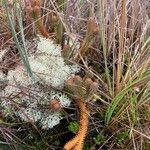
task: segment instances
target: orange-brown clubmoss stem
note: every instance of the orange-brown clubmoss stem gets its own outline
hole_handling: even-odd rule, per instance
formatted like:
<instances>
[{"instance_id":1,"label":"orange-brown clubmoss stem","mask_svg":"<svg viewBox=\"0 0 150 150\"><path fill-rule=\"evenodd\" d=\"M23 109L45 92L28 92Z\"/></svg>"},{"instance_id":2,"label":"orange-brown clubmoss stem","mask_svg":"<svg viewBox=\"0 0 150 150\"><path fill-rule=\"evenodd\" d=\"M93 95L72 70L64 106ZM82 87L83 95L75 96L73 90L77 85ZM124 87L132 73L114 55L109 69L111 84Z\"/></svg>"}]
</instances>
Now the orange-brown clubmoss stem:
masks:
<instances>
[{"instance_id":1,"label":"orange-brown clubmoss stem","mask_svg":"<svg viewBox=\"0 0 150 150\"><path fill-rule=\"evenodd\" d=\"M65 144L64 149L67 150L82 150L83 148L85 138L87 133L89 121L89 115L88 110L86 106L86 105L81 98L77 97L76 96L75 101L79 108L80 114L79 125L79 129L75 137L71 140Z\"/></svg>"},{"instance_id":2,"label":"orange-brown clubmoss stem","mask_svg":"<svg viewBox=\"0 0 150 150\"><path fill-rule=\"evenodd\" d=\"M46 38L49 38L49 34L43 24L41 20L40 20L35 23L36 27L42 36Z\"/></svg>"},{"instance_id":3,"label":"orange-brown clubmoss stem","mask_svg":"<svg viewBox=\"0 0 150 150\"><path fill-rule=\"evenodd\" d=\"M40 1L38 0L32 0L31 2L31 6L29 6L26 8L27 12L28 13L30 18L34 21L35 21L35 24L36 28L41 35L46 38L49 38L49 34L44 25L43 24L42 19L38 19L40 18L41 11L40 6Z\"/></svg>"},{"instance_id":4,"label":"orange-brown clubmoss stem","mask_svg":"<svg viewBox=\"0 0 150 150\"><path fill-rule=\"evenodd\" d=\"M97 23L96 23L94 18L90 18L87 23L87 30L85 38L84 38L80 48L79 51L80 52L76 54L74 58L75 61L78 62L81 60L81 55L83 58L90 47L91 47L94 41L97 34L98 34L99 30Z\"/></svg>"}]
</instances>

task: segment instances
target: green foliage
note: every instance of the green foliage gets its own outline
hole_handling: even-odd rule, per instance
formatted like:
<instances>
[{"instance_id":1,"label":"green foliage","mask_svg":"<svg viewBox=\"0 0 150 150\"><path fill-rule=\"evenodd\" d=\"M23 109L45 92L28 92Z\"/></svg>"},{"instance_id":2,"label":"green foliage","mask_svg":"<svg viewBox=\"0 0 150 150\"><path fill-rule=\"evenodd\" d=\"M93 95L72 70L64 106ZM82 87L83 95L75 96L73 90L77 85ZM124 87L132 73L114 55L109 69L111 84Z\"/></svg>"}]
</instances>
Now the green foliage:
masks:
<instances>
[{"instance_id":1,"label":"green foliage","mask_svg":"<svg viewBox=\"0 0 150 150\"><path fill-rule=\"evenodd\" d=\"M129 131L127 130L120 132L115 135L115 139L117 142L117 143L121 145L124 144L124 143L127 139L129 135Z\"/></svg>"},{"instance_id":2,"label":"green foliage","mask_svg":"<svg viewBox=\"0 0 150 150\"><path fill-rule=\"evenodd\" d=\"M136 85L141 83L145 81L148 81L150 77L150 73L146 74L143 74L142 76L128 84L129 85L125 85L127 86L115 96L112 101L106 112L106 116L105 120L107 124L109 123L112 118L112 116L114 112L118 105L119 108L119 105L122 101L122 104L127 104L123 101L125 101L125 97L132 89L133 91L133 87L136 86ZM127 98L130 99L131 99L131 97Z\"/></svg>"},{"instance_id":3,"label":"green foliage","mask_svg":"<svg viewBox=\"0 0 150 150\"><path fill-rule=\"evenodd\" d=\"M105 137L101 134L97 134L99 135L96 135L93 139L95 143L95 144L99 145L103 143L105 141Z\"/></svg>"},{"instance_id":4,"label":"green foliage","mask_svg":"<svg viewBox=\"0 0 150 150\"><path fill-rule=\"evenodd\" d=\"M68 128L68 130L74 133L76 133L77 132L79 127L78 123L74 121L75 122L70 122Z\"/></svg>"}]
</instances>

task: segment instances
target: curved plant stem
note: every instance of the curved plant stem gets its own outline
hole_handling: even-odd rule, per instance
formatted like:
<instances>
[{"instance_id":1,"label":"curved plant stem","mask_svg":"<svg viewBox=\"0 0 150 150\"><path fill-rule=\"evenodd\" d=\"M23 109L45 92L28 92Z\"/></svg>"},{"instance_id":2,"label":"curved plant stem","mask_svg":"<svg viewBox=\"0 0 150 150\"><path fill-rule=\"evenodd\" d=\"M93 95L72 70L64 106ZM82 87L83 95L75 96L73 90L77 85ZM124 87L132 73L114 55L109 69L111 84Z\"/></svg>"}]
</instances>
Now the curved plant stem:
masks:
<instances>
[{"instance_id":1,"label":"curved plant stem","mask_svg":"<svg viewBox=\"0 0 150 150\"><path fill-rule=\"evenodd\" d=\"M82 150L83 148L84 141L87 133L89 121L89 115L86 105L81 98L77 97L76 97L75 101L79 108L80 114L79 125L79 129L75 137L65 144L64 149L67 150Z\"/></svg>"}]
</instances>

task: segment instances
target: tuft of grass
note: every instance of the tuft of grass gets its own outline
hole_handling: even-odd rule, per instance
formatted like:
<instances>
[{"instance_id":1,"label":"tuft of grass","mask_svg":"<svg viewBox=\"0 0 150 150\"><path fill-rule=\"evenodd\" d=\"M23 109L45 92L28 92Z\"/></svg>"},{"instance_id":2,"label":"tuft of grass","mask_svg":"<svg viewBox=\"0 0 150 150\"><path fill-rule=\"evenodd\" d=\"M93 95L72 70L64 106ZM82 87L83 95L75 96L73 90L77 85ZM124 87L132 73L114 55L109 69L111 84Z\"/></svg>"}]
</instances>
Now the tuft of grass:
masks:
<instances>
[{"instance_id":1,"label":"tuft of grass","mask_svg":"<svg viewBox=\"0 0 150 150\"><path fill-rule=\"evenodd\" d=\"M21 9L19 5L16 0L15 0L13 5L14 7L14 12L11 12L11 11L8 6L9 6L8 1L3 1L4 7L6 11L8 22L11 32L17 48L19 52L21 59L24 65L27 70L28 74L33 82L34 78L33 77L33 73L32 71L29 63L28 58L26 47L24 34L23 23ZM21 35L21 42L20 41L20 40L17 35L19 34L16 31L15 21L14 17L18 18L16 19L18 24ZM16 12L16 16L15 14ZM22 42L22 45L21 43Z\"/></svg>"}]
</instances>

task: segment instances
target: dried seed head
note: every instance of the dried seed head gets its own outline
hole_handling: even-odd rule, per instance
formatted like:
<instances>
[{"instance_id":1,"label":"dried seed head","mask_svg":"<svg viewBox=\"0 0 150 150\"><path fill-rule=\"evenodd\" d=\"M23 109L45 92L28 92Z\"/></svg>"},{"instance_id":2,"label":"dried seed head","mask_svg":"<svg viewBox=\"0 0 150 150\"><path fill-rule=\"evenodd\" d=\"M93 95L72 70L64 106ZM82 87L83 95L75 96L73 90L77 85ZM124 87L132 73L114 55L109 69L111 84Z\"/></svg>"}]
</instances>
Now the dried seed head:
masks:
<instances>
[{"instance_id":1,"label":"dried seed head","mask_svg":"<svg viewBox=\"0 0 150 150\"><path fill-rule=\"evenodd\" d=\"M40 16L40 7L38 6L33 7L29 6L26 8L26 10L27 12L31 18L35 20L39 18Z\"/></svg>"},{"instance_id":2,"label":"dried seed head","mask_svg":"<svg viewBox=\"0 0 150 150\"><path fill-rule=\"evenodd\" d=\"M32 8L33 7L38 6L40 6L40 0L32 0L31 3Z\"/></svg>"},{"instance_id":3,"label":"dried seed head","mask_svg":"<svg viewBox=\"0 0 150 150\"><path fill-rule=\"evenodd\" d=\"M90 86L90 90L94 91L95 93L98 89L99 85L98 83L94 81Z\"/></svg>"},{"instance_id":4,"label":"dried seed head","mask_svg":"<svg viewBox=\"0 0 150 150\"><path fill-rule=\"evenodd\" d=\"M27 6L26 8L26 12L30 13L33 9L31 6Z\"/></svg>"},{"instance_id":5,"label":"dried seed head","mask_svg":"<svg viewBox=\"0 0 150 150\"><path fill-rule=\"evenodd\" d=\"M66 86L75 86L74 81L74 77L69 78L66 82L65 81Z\"/></svg>"},{"instance_id":6,"label":"dried seed head","mask_svg":"<svg viewBox=\"0 0 150 150\"><path fill-rule=\"evenodd\" d=\"M87 88L90 87L90 86L93 82L91 78L86 78L85 80L85 84Z\"/></svg>"},{"instance_id":7,"label":"dried seed head","mask_svg":"<svg viewBox=\"0 0 150 150\"><path fill-rule=\"evenodd\" d=\"M50 108L54 110L55 111L60 111L61 107L61 106L60 102L56 99L51 99L53 100L50 100L49 104Z\"/></svg>"},{"instance_id":8,"label":"dried seed head","mask_svg":"<svg viewBox=\"0 0 150 150\"><path fill-rule=\"evenodd\" d=\"M98 25L96 22L96 19L91 17L88 21L87 24L87 31L89 35L96 34L97 34L99 30Z\"/></svg>"},{"instance_id":9,"label":"dried seed head","mask_svg":"<svg viewBox=\"0 0 150 150\"><path fill-rule=\"evenodd\" d=\"M98 34L99 32L99 27L97 27L93 29L93 34Z\"/></svg>"},{"instance_id":10,"label":"dried seed head","mask_svg":"<svg viewBox=\"0 0 150 150\"><path fill-rule=\"evenodd\" d=\"M76 90L77 82L76 84L75 80L78 80L74 78L76 77L72 77L70 78L65 82L66 88L70 91L74 93Z\"/></svg>"},{"instance_id":11,"label":"dried seed head","mask_svg":"<svg viewBox=\"0 0 150 150\"><path fill-rule=\"evenodd\" d=\"M26 7L26 11L32 19L36 20L37 19L40 17L41 8L40 7L40 1L38 0L32 0L30 4Z\"/></svg>"},{"instance_id":12,"label":"dried seed head","mask_svg":"<svg viewBox=\"0 0 150 150\"><path fill-rule=\"evenodd\" d=\"M82 78L78 75L77 75L75 76L74 77L74 81L75 83L82 82Z\"/></svg>"}]
</instances>

